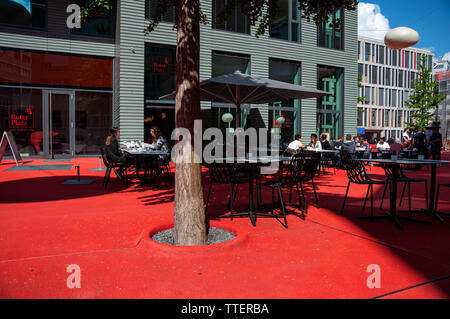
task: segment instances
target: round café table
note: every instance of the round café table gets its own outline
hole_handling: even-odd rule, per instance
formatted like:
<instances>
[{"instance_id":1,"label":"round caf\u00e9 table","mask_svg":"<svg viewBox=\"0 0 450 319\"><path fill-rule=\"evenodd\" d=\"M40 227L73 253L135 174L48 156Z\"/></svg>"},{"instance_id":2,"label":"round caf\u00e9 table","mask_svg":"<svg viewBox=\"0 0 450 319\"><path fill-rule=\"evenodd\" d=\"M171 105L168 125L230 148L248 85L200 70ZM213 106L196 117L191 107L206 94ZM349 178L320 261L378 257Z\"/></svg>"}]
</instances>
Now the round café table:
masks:
<instances>
[{"instance_id":1,"label":"round caf\u00e9 table","mask_svg":"<svg viewBox=\"0 0 450 319\"><path fill-rule=\"evenodd\" d=\"M373 162L391 166L392 168L392 176L390 192L390 213L384 216L374 216L374 218L388 218L393 219L397 226L401 229L403 229L400 219L423 223L427 223L429 222L401 216L397 215L404 212L413 213L413 212L430 214L437 219L442 222L444 221L440 215L444 214L435 210L436 179L437 167L438 164L450 164L450 161L432 160L399 159L395 160L389 159L358 159L356 160L367 162ZM430 197L428 207L420 210L412 211L397 211L397 190L399 171L399 167L402 165L431 165Z\"/></svg>"}]
</instances>

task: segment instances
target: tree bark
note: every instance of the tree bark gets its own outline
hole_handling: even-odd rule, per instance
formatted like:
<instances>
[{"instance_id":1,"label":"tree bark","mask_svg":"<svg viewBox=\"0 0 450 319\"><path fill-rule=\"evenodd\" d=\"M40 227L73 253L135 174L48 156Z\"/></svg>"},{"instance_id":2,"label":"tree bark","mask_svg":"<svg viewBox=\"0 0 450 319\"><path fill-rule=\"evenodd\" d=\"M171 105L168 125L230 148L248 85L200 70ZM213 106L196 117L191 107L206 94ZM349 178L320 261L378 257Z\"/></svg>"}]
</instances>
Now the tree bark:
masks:
<instances>
[{"instance_id":1,"label":"tree bark","mask_svg":"<svg viewBox=\"0 0 450 319\"><path fill-rule=\"evenodd\" d=\"M174 241L175 245L182 245L189 246L206 244L206 233L201 172L201 164L194 162L194 120L201 120L199 71L200 57L200 7L199 0L178 0L177 5L177 64L176 68L177 80L177 91L175 109L176 128L187 128L191 134L190 149L187 144L181 150L179 156L191 151L191 163L184 162L176 164L175 180Z\"/></svg>"}]
</instances>

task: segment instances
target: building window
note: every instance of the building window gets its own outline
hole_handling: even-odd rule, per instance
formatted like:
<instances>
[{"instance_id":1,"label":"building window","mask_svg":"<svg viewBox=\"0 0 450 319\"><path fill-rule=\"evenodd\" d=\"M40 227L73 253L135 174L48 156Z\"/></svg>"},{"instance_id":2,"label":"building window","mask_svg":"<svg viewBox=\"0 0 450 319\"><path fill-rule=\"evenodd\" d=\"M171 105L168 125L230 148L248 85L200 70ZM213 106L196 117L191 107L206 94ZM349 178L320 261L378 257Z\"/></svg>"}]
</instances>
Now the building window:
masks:
<instances>
[{"instance_id":1,"label":"building window","mask_svg":"<svg viewBox=\"0 0 450 319\"><path fill-rule=\"evenodd\" d=\"M379 88L379 105L381 106L385 106L384 101L384 88Z\"/></svg>"},{"instance_id":2,"label":"building window","mask_svg":"<svg viewBox=\"0 0 450 319\"><path fill-rule=\"evenodd\" d=\"M391 50L391 65L393 66L397 66L397 60L398 50Z\"/></svg>"},{"instance_id":3,"label":"building window","mask_svg":"<svg viewBox=\"0 0 450 319\"><path fill-rule=\"evenodd\" d=\"M157 5L158 0L145 0L145 19L150 20L155 13ZM175 9L172 5L165 13L162 17L160 21L170 23L175 23Z\"/></svg>"},{"instance_id":4,"label":"building window","mask_svg":"<svg viewBox=\"0 0 450 319\"><path fill-rule=\"evenodd\" d=\"M2 0L0 3L0 24L4 24L23 27L40 28L46 28L47 10L46 0Z\"/></svg>"},{"instance_id":5,"label":"building window","mask_svg":"<svg viewBox=\"0 0 450 319\"><path fill-rule=\"evenodd\" d=\"M379 46L378 59L378 63L380 64L384 64L384 51L385 47L383 46Z\"/></svg>"},{"instance_id":6,"label":"building window","mask_svg":"<svg viewBox=\"0 0 450 319\"><path fill-rule=\"evenodd\" d=\"M105 136L107 135L111 125L111 115L112 95L111 93L87 91L76 91L75 98L75 151L77 155L100 154L100 148L105 144Z\"/></svg>"},{"instance_id":7,"label":"building window","mask_svg":"<svg viewBox=\"0 0 450 319\"><path fill-rule=\"evenodd\" d=\"M371 83L373 84L377 84L378 76L377 78L378 72L378 67L376 66L372 66Z\"/></svg>"},{"instance_id":8,"label":"building window","mask_svg":"<svg viewBox=\"0 0 450 319\"><path fill-rule=\"evenodd\" d=\"M391 70L390 68L386 68L385 71L385 85L390 86L391 84L391 80L390 82L391 76Z\"/></svg>"},{"instance_id":9,"label":"building window","mask_svg":"<svg viewBox=\"0 0 450 319\"><path fill-rule=\"evenodd\" d=\"M328 22L324 23L318 27L318 46L323 47L342 50L344 49L343 40L343 19L344 21L343 13L343 9L339 9L329 16ZM338 18L340 22L338 28L333 28L331 24L332 20L337 20ZM367 43L366 45L366 51L367 49Z\"/></svg>"},{"instance_id":10,"label":"building window","mask_svg":"<svg viewBox=\"0 0 450 319\"><path fill-rule=\"evenodd\" d=\"M70 31L76 34L83 34L88 35L99 36L114 37L115 31L115 7L113 9L99 13L99 15L88 22L82 24L80 29L75 28ZM82 7L89 4L94 0L73 0L72 2L81 6Z\"/></svg>"},{"instance_id":11,"label":"building window","mask_svg":"<svg viewBox=\"0 0 450 319\"><path fill-rule=\"evenodd\" d=\"M361 78L362 81L363 71L363 65L360 63L358 63L358 77Z\"/></svg>"},{"instance_id":12,"label":"building window","mask_svg":"<svg viewBox=\"0 0 450 319\"><path fill-rule=\"evenodd\" d=\"M296 134L300 133L300 123L299 119L300 109L300 101L298 100L289 99L270 104L269 109L269 128L280 127L280 142L283 146L293 140L295 135ZM301 85L301 68L300 63L274 59L270 59L269 64L269 78L275 80L298 85ZM280 117L284 119L282 124L277 123L277 121Z\"/></svg>"},{"instance_id":13,"label":"building window","mask_svg":"<svg viewBox=\"0 0 450 319\"><path fill-rule=\"evenodd\" d=\"M410 68L410 53L409 51L405 51L405 68Z\"/></svg>"},{"instance_id":14,"label":"building window","mask_svg":"<svg viewBox=\"0 0 450 319\"><path fill-rule=\"evenodd\" d=\"M213 20L212 24L213 28L228 31L242 33L246 34L250 34L250 26L247 22L247 18L242 14L237 6L235 8L233 13L231 13L227 20L222 24L216 24L217 17L223 7L229 0L212 0Z\"/></svg>"},{"instance_id":15,"label":"building window","mask_svg":"<svg viewBox=\"0 0 450 319\"><path fill-rule=\"evenodd\" d=\"M318 89L332 93L332 95L323 97L317 99L317 131L319 134L324 133L329 133L331 139L335 140L343 134L343 116L342 118L343 110L343 83L344 73L342 69L325 66L318 66L317 74L318 84Z\"/></svg>"},{"instance_id":16,"label":"building window","mask_svg":"<svg viewBox=\"0 0 450 319\"><path fill-rule=\"evenodd\" d=\"M270 22L269 29L269 34L271 38L281 39L296 42L300 42L300 20L301 18L300 11L298 8L298 0L279 0L277 3L277 11L275 19Z\"/></svg>"},{"instance_id":17,"label":"building window","mask_svg":"<svg viewBox=\"0 0 450 319\"><path fill-rule=\"evenodd\" d=\"M365 61L370 61L370 53L371 47L370 43L365 43Z\"/></svg>"},{"instance_id":18,"label":"building window","mask_svg":"<svg viewBox=\"0 0 450 319\"><path fill-rule=\"evenodd\" d=\"M145 46L145 86L144 84L145 92L145 100L157 100L162 96L170 93L174 91L176 86L176 51L174 46L168 46L152 44L147 43Z\"/></svg>"},{"instance_id":19,"label":"building window","mask_svg":"<svg viewBox=\"0 0 450 319\"><path fill-rule=\"evenodd\" d=\"M403 70L399 70L398 77L398 85L399 87L403 87L404 85L403 74L404 74Z\"/></svg>"},{"instance_id":20,"label":"building window","mask_svg":"<svg viewBox=\"0 0 450 319\"><path fill-rule=\"evenodd\" d=\"M366 104L370 104L370 87L367 87L367 85L364 89L364 95L365 99L364 103Z\"/></svg>"}]
</instances>

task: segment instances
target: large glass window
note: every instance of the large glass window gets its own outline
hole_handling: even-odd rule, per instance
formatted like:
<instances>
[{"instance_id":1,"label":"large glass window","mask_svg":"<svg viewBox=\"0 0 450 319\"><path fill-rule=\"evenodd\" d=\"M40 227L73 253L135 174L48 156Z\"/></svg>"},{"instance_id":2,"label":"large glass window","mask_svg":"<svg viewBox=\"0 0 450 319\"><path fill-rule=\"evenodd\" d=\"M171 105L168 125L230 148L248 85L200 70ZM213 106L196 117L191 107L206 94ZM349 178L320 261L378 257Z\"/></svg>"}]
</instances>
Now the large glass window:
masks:
<instances>
[{"instance_id":1,"label":"large glass window","mask_svg":"<svg viewBox=\"0 0 450 319\"><path fill-rule=\"evenodd\" d=\"M46 0L0 0L0 24L4 24L16 26L38 28L46 28L47 11L46 6Z\"/></svg>"},{"instance_id":2,"label":"large glass window","mask_svg":"<svg viewBox=\"0 0 450 319\"><path fill-rule=\"evenodd\" d=\"M88 35L100 36L113 37L115 33L115 6L113 9L106 11L101 12L94 18L90 21L82 24L80 29L75 28L71 31L75 33L80 33ZM72 2L81 6L85 6L90 4L94 0L72 0Z\"/></svg>"},{"instance_id":3,"label":"large glass window","mask_svg":"<svg viewBox=\"0 0 450 319\"><path fill-rule=\"evenodd\" d=\"M150 44L146 44L145 49L145 99L157 100L162 96L170 93L175 90L176 82L176 54L175 47L171 46L158 45Z\"/></svg>"},{"instance_id":4,"label":"large glass window","mask_svg":"<svg viewBox=\"0 0 450 319\"><path fill-rule=\"evenodd\" d=\"M0 87L0 132L2 135L4 131L11 131L15 139L19 151L24 158L26 156L43 155L43 131L42 108L42 90L26 88L14 88ZM10 148L8 147L5 154L7 156L12 155Z\"/></svg>"},{"instance_id":5,"label":"large glass window","mask_svg":"<svg viewBox=\"0 0 450 319\"><path fill-rule=\"evenodd\" d=\"M250 26L247 22L247 17L242 14L237 6L235 7L234 11L223 24L217 24L216 20L218 15L223 7L227 2L232 0L212 0L213 18L213 28L234 32L250 34Z\"/></svg>"},{"instance_id":6,"label":"large glass window","mask_svg":"<svg viewBox=\"0 0 450 319\"><path fill-rule=\"evenodd\" d=\"M295 42L300 42L300 21L301 17L300 12L298 9L298 0L279 0L277 3L277 14L275 19L270 22L269 29L269 33L270 37L275 38L282 39Z\"/></svg>"},{"instance_id":7,"label":"large glass window","mask_svg":"<svg viewBox=\"0 0 450 319\"><path fill-rule=\"evenodd\" d=\"M318 66L317 74L318 84L318 89L329 92L333 95L323 97L316 100L318 101L317 108L317 134L325 133L329 133L332 140L335 140L343 134L342 120L343 108L343 83L344 73L341 69L325 66Z\"/></svg>"},{"instance_id":8,"label":"large glass window","mask_svg":"<svg viewBox=\"0 0 450 319\"><path fill-rule=\"evenodd\" d=\"M300 108L300 101L291 99L289 100L285 100L270 104L269 109L269 128L280 127L280 142L283 147L293 140L295 134L300 133L300 124L299 120ZM300 63L294 62L271 59L269 62L269 78L275 80L300 85L301 81L301 68Z\"/></svg>"},{"instance_id":9,"label":"large glass window","mask_svg":"<svg viewBox=\"0 0 450 319\"><path fill-rule=\"evenodd\" d=\"M112 94L110 93L97 92L77 91L75 95L75 151L77 155L100 154L100 148L105 144L105 136L107 136L112 122L111 116Z\"/></svg>"},{"instance_id":10,"label":"large glass window","mask_svg":"<svg viewBox=\"0 0 450 319\"><path fill-rule=\"evenodd\" d=\"M329 16L328 22L324 23L318 27L318 46L323 47L344 50L343 39L343 9L339 9ZM332 25L332 20L340 20L339 24L335 29ZM367 43L366 46L367 49Z\"/></svg>"},{"instance_id":11,"label":"large glass window","mask_svg":"<svg viewBox=\"0 0 450 319\"><path fill-rule=\"evenodd\" d=\"M144 110L144 140L150 142L150 128L155 125L159 126L162 132L170 143L170 135L175 126L174 104L171 102L165 104L158 100L162 96L173 92L176 88L176 51L174 46L169 46L147 43L145 47L145 94L146 106Z\"/></svg>"},{"instance_id":12,"label":"large glass window","mask_svg":"<svg viewBox=\"0 0 450 319\"><path fill-rule=\"evenodd\" d=\"M215 51L212 55L212 77L216 77L221 75L233 73L238 70L243 73L250 74L250 56ZM236 109L234 105L230 105L222 103L213 103L212 106L213 117L217 120L217 127L222 129L229 128L234 128L235 126ZM242 104L241 109L240 127L245 127L247 123L248 108ZM233 116L233 121L229 123L224 123L221 119L222 115L226 113L231 113Z\"/></svg>"},{"instance_id":13,"label":"large glass window","mask_svg":"<svg viewBox=\"0 0 450 319\"><path fill-rule=\"evenodd\" d=\"M363 65L360 63L358 63L358 76L362 81L363 71Z\"/></svg>"},{"instance_id":14,"label":"large glass window","mask_svg":"<svg viewBox=\"0 0 450 319\"><path fill-rule=\"evenodd\" d=\"M149 20L155 13L157 5L158 0L145 0L145 19ZM170 7L165 13L160 21L164 22L173 23L175 22L175 9L174 7Z\"/></svg>"}]
</instances>

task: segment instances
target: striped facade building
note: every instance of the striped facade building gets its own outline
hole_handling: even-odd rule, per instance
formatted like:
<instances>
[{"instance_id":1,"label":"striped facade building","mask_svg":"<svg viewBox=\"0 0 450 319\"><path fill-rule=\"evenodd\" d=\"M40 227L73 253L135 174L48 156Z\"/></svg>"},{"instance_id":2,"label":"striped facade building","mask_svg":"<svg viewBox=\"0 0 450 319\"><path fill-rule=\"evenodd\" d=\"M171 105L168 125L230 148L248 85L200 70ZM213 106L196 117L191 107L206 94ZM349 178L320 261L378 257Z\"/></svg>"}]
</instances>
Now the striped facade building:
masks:
<instances>
[{"instance_id":1,"label":"striped facade building","mask_svg":"<svg viewBox=\"0 0 450 319\"><path fill-rule=\"evenodd\" d=\"M35 0L6 0L1 2L0 9L11 11L10 18L0 22L0 131L12 131L23 156L66 157L97 155L111 125L120 126L122 140L144 140L149 138L149 127L159 125L168 138L174 127L174 101L160 101L159 97L175 89L175 58L176 32L173 28L174 10L169 10L156 30L148 34L144 32L155 7L153 0L119 0L114 9L77 29L67 29L67 6L72 3L83 5L90 0L65 0L57 1ZM215 16L227 0L200 0L202 8L210 23L201 27L200 80L236 71L329 91L333 96L319 99L284 101L267 105L243 105L241 123L247 126L272 128L281 122L276 120L282 117L281 142L291 141L295 134L302 134L306 141L311 133L329 132L333 139L348 133L356 135L357 111L355 103L357 99L357 11L336 10L334 16L341 19L341 26L333 29L329 23L318 26L302 19L295 0L280 0L277 18L263 37L255 38L256 27L250 27L238 10L222 25L217 25ZM202 102L203 127L213 126L224 128L228 125L220 120L224 113L235 113L234 106L221 103ZM12 121L12 118L27 118L27 121Z\"/></svg>"}]
</instances>

